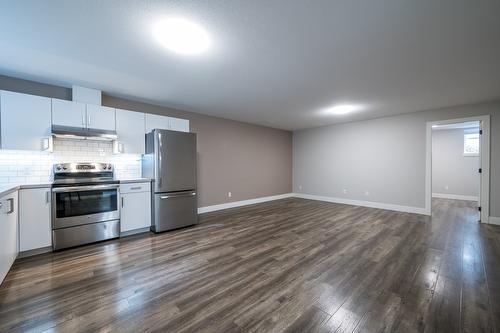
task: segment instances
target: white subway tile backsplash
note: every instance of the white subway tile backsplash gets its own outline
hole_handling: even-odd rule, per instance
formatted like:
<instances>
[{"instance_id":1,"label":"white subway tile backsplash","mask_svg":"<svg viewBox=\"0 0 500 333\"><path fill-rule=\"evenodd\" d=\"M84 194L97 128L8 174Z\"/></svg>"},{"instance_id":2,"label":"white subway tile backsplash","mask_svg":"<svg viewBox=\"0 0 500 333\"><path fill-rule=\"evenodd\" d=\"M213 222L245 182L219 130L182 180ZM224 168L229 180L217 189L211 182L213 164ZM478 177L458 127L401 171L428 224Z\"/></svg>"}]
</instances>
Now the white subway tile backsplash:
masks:
<instances>
[{"instance_id":1,"label":"white subway tile backsplash","mask_svg":"<svg viewBox=\"0 0 500 333\"><path fill-rule=\"evenodd\" d=\"M108 162L114 164L115 168L115 174L117 178L141 178L141 155L126 154L120 155L112 155L112 143L106 141L100 142L85 140L61 139L54 139L54 153L43 152L15 151L0 150L0 184L19 183L31 183L46 182L50 181L53 164L64 162Z\"/></svg>"},{"instance_id":2,"label":"white subway tile backsplash","mask_svg":"<svg viewBox=\"0 0 500 333\"><path fill-rule=\"evenodd\" d=\"M15 177L8 177L8 182L11 183L26 183L26 177L17 176Z\"/></svg>"}]
</instances>

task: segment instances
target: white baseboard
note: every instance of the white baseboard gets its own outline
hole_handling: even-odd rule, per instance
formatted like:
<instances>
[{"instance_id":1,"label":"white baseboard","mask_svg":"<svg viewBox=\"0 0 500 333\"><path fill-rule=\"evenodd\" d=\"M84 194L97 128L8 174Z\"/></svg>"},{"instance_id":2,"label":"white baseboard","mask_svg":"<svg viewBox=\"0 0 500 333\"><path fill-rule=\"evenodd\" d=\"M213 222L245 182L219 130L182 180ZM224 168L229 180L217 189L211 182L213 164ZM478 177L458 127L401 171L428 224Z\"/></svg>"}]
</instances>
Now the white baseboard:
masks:
<instances>
[{"instance_id":1,"label":"white baseboard","mask_svg":"<svg viewBox=\"0 0 500 333\"><path fill-rule=\"evenodd\" d=\"M292 193L287 193L279 195L263 197L253 199L238 201L221 204L202 207L198 208L198 214L216 211L225 209L232 208L249 205L270 201L276 200L293 197L295 195Z\"/></svg>"},{"instance_id":2,"label":"white baseboard","mask_svg":"<svg viewBox=\"0 0 500 333\"><path fill-rule=\"evenodd\" d=\"M287 198L293 197L344 204L390 210L395 211L413 213L417 214L430 215L430 211L426 210L425 208L406 206L382 203L367 201L353 200L341 198L330 197L313 195L296 193L288 193L279 195L258 198L215 205L197 208L199 214L221 210L249 205Z\"/></svg>"},{"instance_id":3,"label":"white baseboard","mask_svg":"<svg viewBox=\"0 0 500 333\"><path fill-rule=\"evenodd\" d=\"M489 224L500 225L500 217L489 216L488 222L487 223Z\"/></svg>"},{"instance_id":4,"label":"white baseboard","mask_svg":"<svg viewBox=\"0 0 500 333\"><path fill-rule=\"evenodd\" d=\"M425 215L429 215L432 213L430 211L425 209L425 208L406 206L391 204L381 203L377 202L354 200L348 199L322 196L312 195L306 194L294 193L294 196L300 198L315 200L343 204L359 206L389 210L395 211L412 213Z\"/></svg>"},{"instance_id":5,"label":"white baseboard","mask_svg":"<svg viewBox=\"0 0 500 333\"><path fill-rule=\"evenodd\" d=\"M479 201L479 197L475 196L458 195L454 194L433 193L432 193L432 197L438 198L453 199L458 200L475 201Z\"/></svg>"}]
</instances>

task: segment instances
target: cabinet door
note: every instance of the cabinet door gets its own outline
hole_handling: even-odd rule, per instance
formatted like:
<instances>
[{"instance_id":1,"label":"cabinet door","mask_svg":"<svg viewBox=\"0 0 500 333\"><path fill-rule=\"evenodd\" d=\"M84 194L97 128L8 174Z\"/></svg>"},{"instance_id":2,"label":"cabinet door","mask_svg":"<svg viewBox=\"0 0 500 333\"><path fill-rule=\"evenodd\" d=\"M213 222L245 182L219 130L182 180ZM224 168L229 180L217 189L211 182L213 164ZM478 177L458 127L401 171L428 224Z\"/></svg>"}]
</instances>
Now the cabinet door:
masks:
<instances>
[{"instance_id":1,"label":"cabinet door","mask_svg":"<svg viewBox=\"0 0 500 333\"><path fill-rule=\"evenodd\" d=\"M0 210L0 283L1 283L9 271L19 252L18 241L18 222L17 215L18 193L17 191L0 199L2 206Z\"/></svg>"},{"instance_id":2,"label":"cabinet door","mask_svg":"<svg viewBox=\"0 0 500 333\"><path fill-rule=\"evenodd\" d=\"M119 140L123 145L123 153L130 154L144 154L145 150L145 114L137 112L120 109L116 109L116 129Z\"/></svg>"},{"instance_id":3,"label":"cabinet door","mask_svg":"<svg viewBox=\"0 0 500 333\"><path fill-rule=\"evenodd\" d=\"M129 193L121 195L122 204L121 211L121 232L124 232L142 228L151 227L151 197L150 192L140 192L138 193Z\"/></svg>"},{"instance_id":4,"label":"cabinet door","mask_svg":"<svg viewBox=\"0 0 500 333\"><path fill-rule=\"evenodd\" d=\"M85 128L86 126L86 104L77 102L56 99L52 99L52 125Z\"/></svg>"},{"instance_id":5,"label":"cabinet door","mask_svg":"<svg viewBox=\"0 0 500 333\"><path fill-rule=\"evenodd\" d=\"M115 109L113 108L102 106L97 105L87 104L87 128L91 129L106 130L115 131L116 128L115 123Z\"/></svg>"},{"instance_id":6,"label":"cabinet door","mask_svg":"<svg viewBox=\"0 0 500 333\"><path fill-rule=\"evenodd\" d=\"M51 132L51 99L49 98L5 91L1 91L0 99L1 123L1 148L15 150L29 150L40 151L42 148L42 138L46 138L50 136Z\"/></svg>"},{"instance_id":7,"label":"cabinet door","mask_svg":"<svg viewBox=\"0 0 500 333\"><path fill-rule=\"evenodd\" d=\"M170 117L170 129L172 130L184 132L188 132L190 131L189 124L189 120L185 119L176 118Z\"/></svg>"},{"instance_id":8,"label":"cabinet door","mask_svg":"<svg viewBox=\"0 0 500 333\"><path fill-rule=\"evenodd\" d=\"M46 247L52 245L51 233L50 196L50 188L39 188L35 189L24 189L19 191L19 213L20 243L20 251L26 251Z\"/></svg>"},{"instance_id":9,"label":"cabinet door","mask_svg":"<svg viewBox=\"0 0 500 333\"><path fill-rule=\"evenodd\" d=\"M146 133L148 133L157 128L160 129L165 129L169 130L170 128L170 118L165 116L150 114L146 114Z\"/></svg>"}]
</instances>

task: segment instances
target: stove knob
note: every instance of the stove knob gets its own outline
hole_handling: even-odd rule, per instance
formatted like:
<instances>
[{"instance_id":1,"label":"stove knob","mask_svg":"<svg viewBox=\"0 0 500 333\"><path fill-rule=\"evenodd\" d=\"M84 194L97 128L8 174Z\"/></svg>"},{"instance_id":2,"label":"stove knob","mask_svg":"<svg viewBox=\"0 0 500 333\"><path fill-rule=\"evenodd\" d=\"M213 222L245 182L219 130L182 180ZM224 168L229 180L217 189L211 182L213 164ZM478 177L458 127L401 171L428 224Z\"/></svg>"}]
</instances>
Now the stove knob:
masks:
<instances>
[{"instance_id":1,"label":"stove knob","mask_svg":"<svg viewBox=\"0 0 500 333\"><path fill-rule=\"evenodd\" d=\"M63 170L67 170L67 167L65 166L64 165Z\"/></svg>"},{"instance_id":2,"label":"stove knob","mask_svg":"<svg viewBox=\"0 0 500 333\"><path fill-rule=\"evenodd\" d=\"M62 169L60 165L59 165L55 168L59 171Z\"/></svg>"}]
</instances>

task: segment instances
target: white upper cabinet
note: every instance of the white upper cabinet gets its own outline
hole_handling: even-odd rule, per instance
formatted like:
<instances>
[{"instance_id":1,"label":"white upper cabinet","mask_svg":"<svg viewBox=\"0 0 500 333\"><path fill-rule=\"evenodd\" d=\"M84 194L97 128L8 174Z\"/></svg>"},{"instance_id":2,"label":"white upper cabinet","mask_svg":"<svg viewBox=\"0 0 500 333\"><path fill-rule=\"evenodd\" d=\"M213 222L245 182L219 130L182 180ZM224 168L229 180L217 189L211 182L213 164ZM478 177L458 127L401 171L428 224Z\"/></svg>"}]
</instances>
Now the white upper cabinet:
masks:
<instances>
[{"instance_id":1,"label":"white upper cabinet","mask_svg":"<svg viewBox=\"0 0 500 333\"><path fill-rule=\"evenodd\" d=\"M174 130L176 131L189 132L189 120L158 115L150 114L146 114L146 134L157 128L160 129Z\"/></svg>"},{"instance_id":2,"label":"white upper cabinet","mask_svg":"<svg viewBox=\"0 0 500 333\"><path fill-rule=\"evenodd\" d=\"M64 100L52 99L52 125L73 127L106 130L115 131L115 109L108 107Z\"/></svg>"},{"instance_id":3,"label":"white upper cabinet","mask_svg":"<svg viewBox=\"0 0 500 333\"><path fill-rule=\"evenodd\" d=\"M0 91L1 134L1 149L24 150L31 150L38 151L42 149L42 139L50 136L51 130L51 99L44 97L24 94L6 91Z\"/></svg>"},{"instance_id":4,"label":"white upper cabinet","mask_svg":"<svg viewBox=\"0 0 500 333\"><path fill-rule=\"evenodd\" d=\"M25 251L52 246L51 213L50 214L51 207L50 200L51 188L37 188L35 189L23 189L19 191L19 229L20 251Z\"/></svg>"},{"instance_id":5,"label":"white upper cabinet","mask_svg":"<svg viewBox=\"0 0 500 333\"><path fill-rule=\"evenodd\" d=\"M176 118L170 117L170 129L172 130L184 132L188 132L190 131L189 124L189 120L185 119Z\"/></svg>"},{"instance_id":6,"label":"white upper cabinet","mask_svg":"<svg viewBox=\"0 0 500 333\"><path fill-rule=\"evenodd\" d=\"M151 114L146 114L146 133L148 133L157 128L160 129L170 129L170 126L169 117L159 115Z\"/></svg>"},{"instance_id":7,"label":"white upper cabinet","mask_svg":"<svg viewBox=\"0 0 500 333\"><path fill-rule=\"evenodd\" d=\"M77 102L56 99L52 99L52 125L75 127L86 128L86 104Z\"/></svg>"},{"instance_id":8,"label":"white upper cabinet","mask_svg":"<svg viewBox=\"0 0 500 333\"><path fill-rule=\"evenodd\" d=\"M116 127L115 126L115 109L110 107L103 106L90 104L87 104L87 128L91 129L106 130L115 131Z\"/></svg>"},{"instance_id":9,"label":"white upper cabinet","mask_svg":"<svg viewBox=\"0 0 500 333\"><path fill-rule=\"evenodd\" d=\"M119 140L123 147L122 153L131 154L144 154L145 150L145 114L143 113L120 109L116 109L116 129Z\"/></svg>"}]
</instances>

